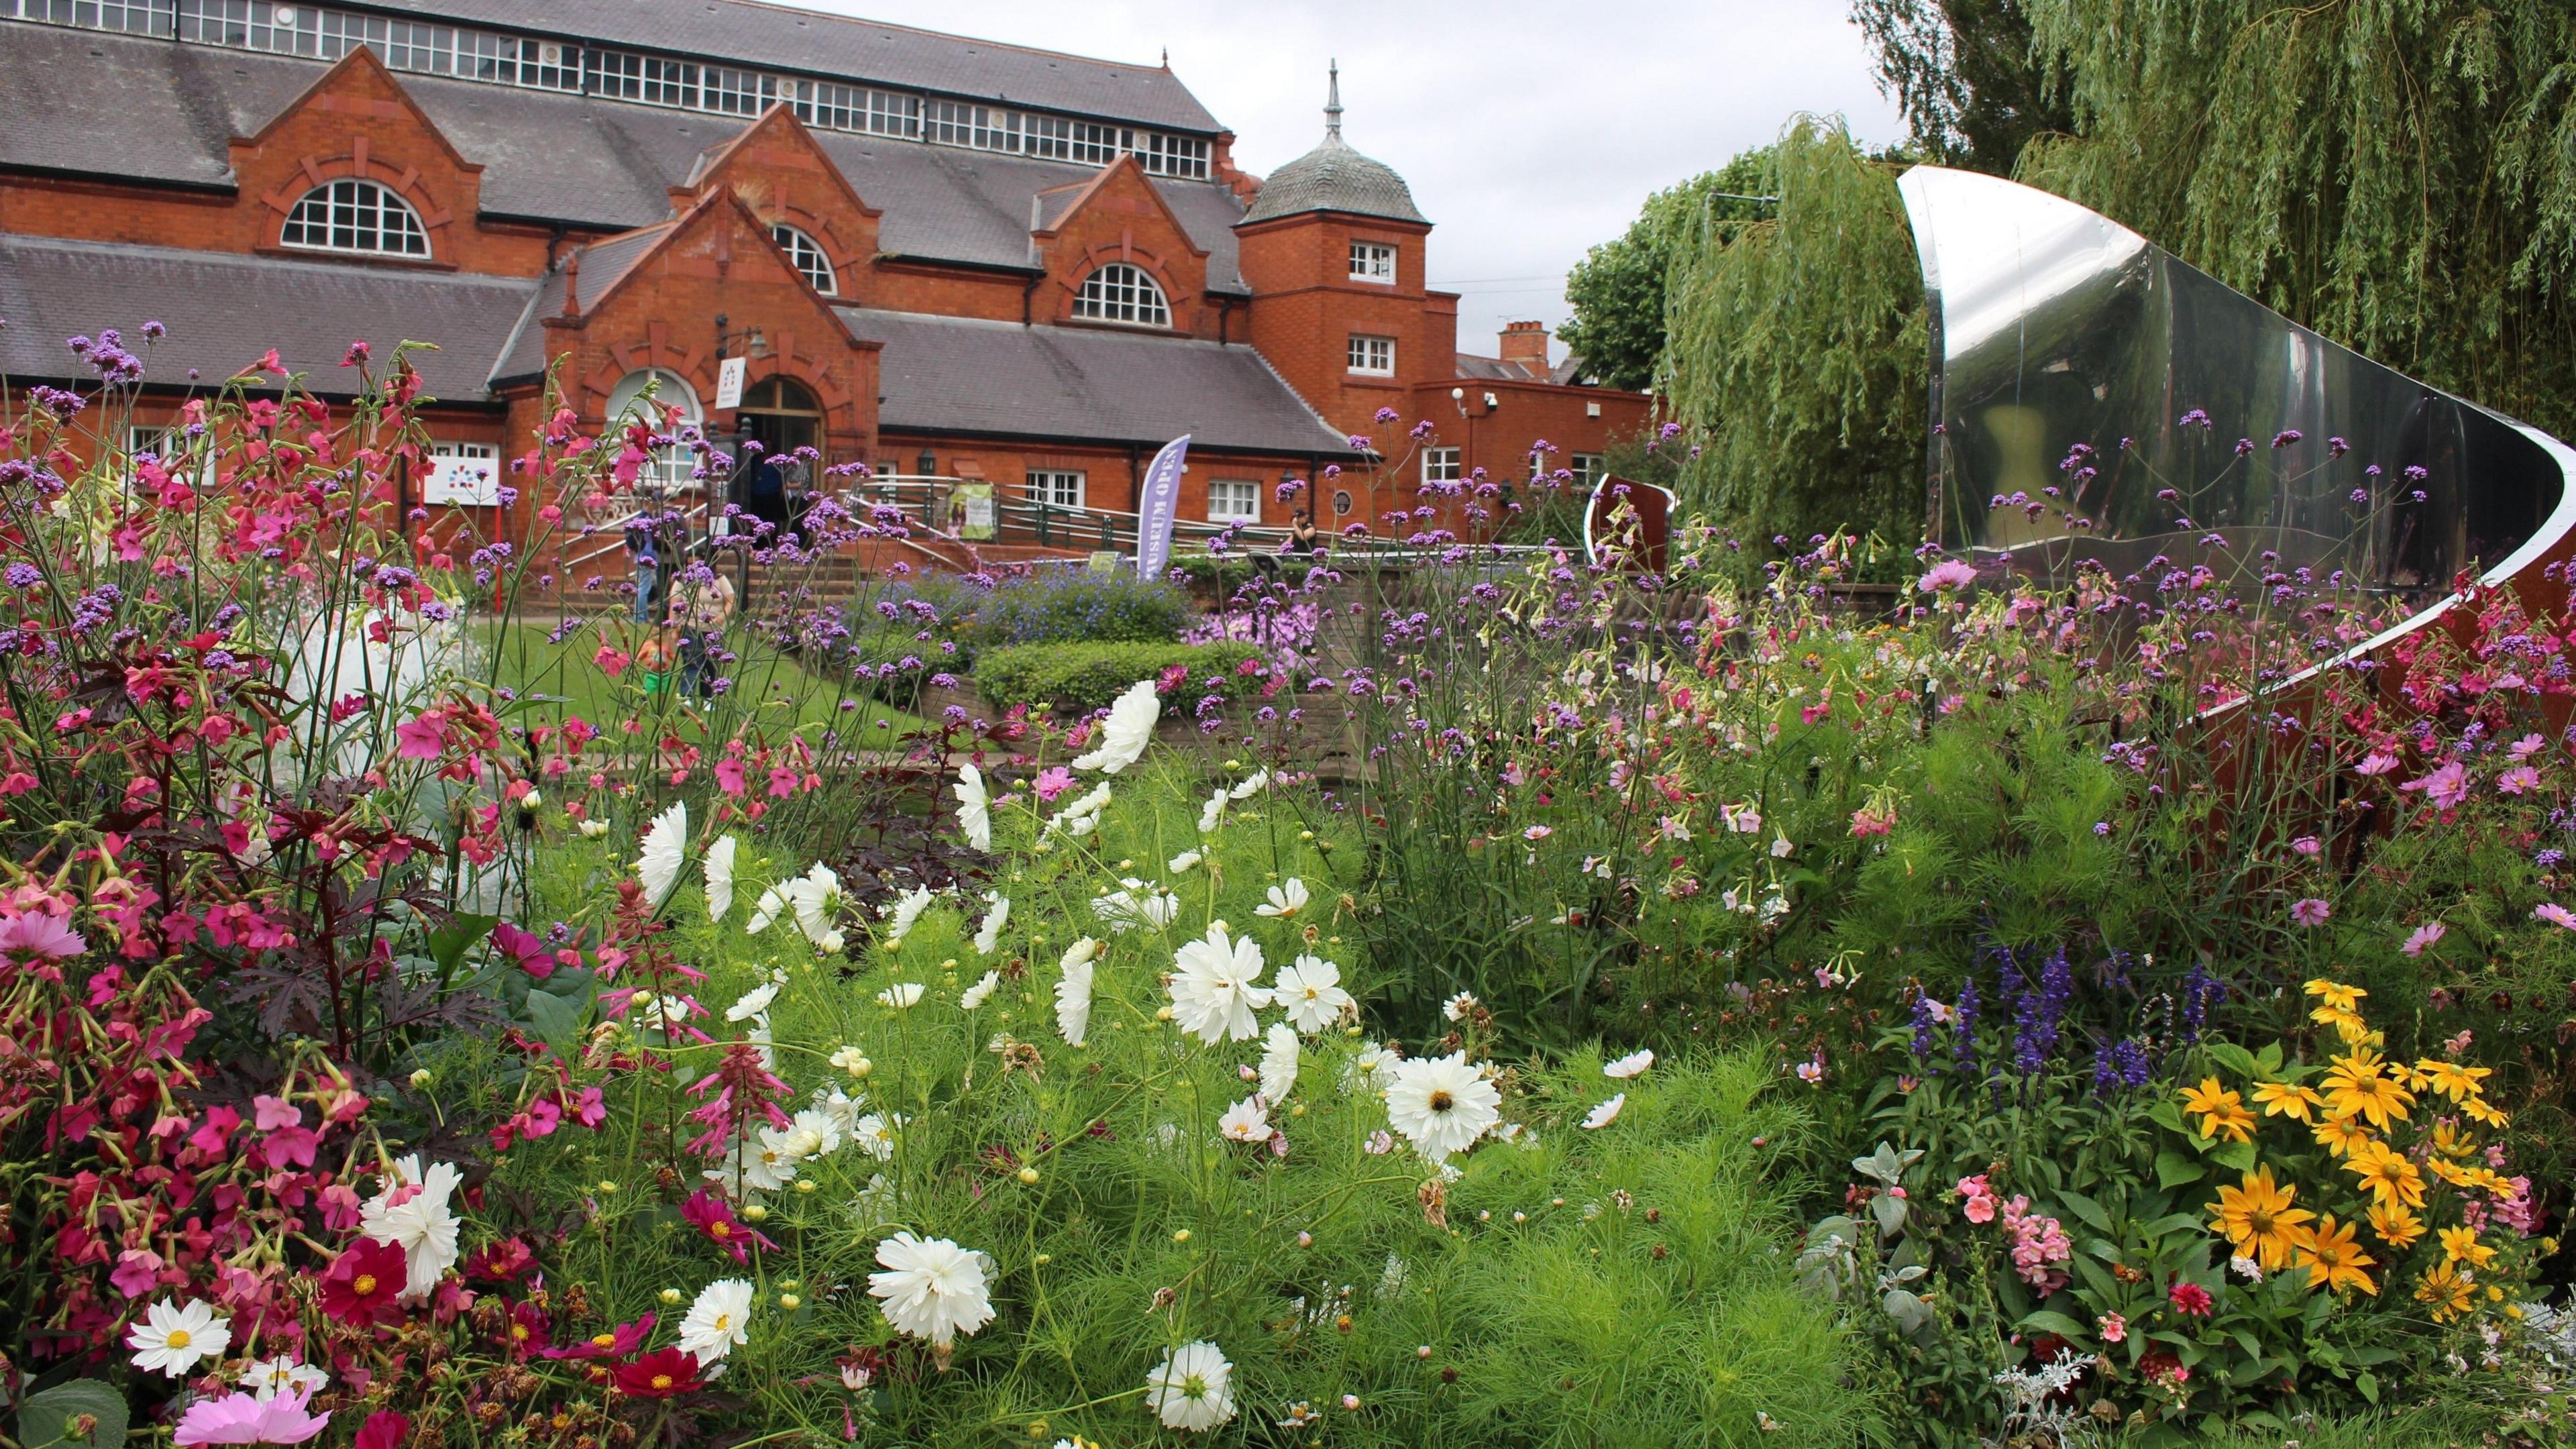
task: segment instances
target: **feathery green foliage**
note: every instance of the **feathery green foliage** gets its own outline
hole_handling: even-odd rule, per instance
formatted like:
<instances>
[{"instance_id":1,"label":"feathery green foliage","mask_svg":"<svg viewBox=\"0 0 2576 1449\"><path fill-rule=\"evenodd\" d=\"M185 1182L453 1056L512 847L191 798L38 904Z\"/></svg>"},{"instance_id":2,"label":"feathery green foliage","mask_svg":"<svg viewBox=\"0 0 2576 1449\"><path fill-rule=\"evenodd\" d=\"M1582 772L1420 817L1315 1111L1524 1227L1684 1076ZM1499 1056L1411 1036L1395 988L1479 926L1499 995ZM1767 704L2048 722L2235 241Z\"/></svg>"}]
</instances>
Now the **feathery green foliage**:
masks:
<instances>
[{"instance_id":1,"label":"feathery green foliage","mask_svg":"<svg viewBox=\"0 0 2576 1449\"><path fill-rule=\"evenodd\" d=\"M1771 147L1742 152L1725 166L1649 196L1638 218L1621 237L1593 247L1567 277L1567 298L1574 311L1559 336L1583 362L1585 374L1607 388L1641 389L1652 385L1665 343L1666 284L1674 254L1709 222L1745 222L1764 214L1766 204L1742 198L1770 196L1775 180Z\"/></svg>"}]
</instances>

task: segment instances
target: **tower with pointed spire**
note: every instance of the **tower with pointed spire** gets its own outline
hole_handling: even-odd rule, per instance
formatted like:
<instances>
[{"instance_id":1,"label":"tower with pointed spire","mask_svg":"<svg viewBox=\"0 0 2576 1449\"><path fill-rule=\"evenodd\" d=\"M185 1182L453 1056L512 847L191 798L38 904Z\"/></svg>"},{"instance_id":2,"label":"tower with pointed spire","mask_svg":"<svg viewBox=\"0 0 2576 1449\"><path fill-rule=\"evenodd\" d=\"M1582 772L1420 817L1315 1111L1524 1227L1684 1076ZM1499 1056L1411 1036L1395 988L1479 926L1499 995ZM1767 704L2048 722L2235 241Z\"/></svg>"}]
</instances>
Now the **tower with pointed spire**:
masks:
<instances>
[{"instance_id":1,"label":"tower with pointed spire","mask_svg":"<svg viewBox=\"0 0 2576 1449\"><path fill-rule=\"evenodd\" d=\"M1316 146L1266 178L1235 229L1243 273L1254 294L1248 309L1251 340L1300 393L1346 434L1372 435L1386 431L1373 421L1381 406L1408 411L1408 390L1422 378L1449 378L1454 368L1455 297L1425 290L1425 246L1432 224L1421 214L1402 175L1348 144L1337 60L1329 68L1323 134Z\"/></svg>"}]
</instances>

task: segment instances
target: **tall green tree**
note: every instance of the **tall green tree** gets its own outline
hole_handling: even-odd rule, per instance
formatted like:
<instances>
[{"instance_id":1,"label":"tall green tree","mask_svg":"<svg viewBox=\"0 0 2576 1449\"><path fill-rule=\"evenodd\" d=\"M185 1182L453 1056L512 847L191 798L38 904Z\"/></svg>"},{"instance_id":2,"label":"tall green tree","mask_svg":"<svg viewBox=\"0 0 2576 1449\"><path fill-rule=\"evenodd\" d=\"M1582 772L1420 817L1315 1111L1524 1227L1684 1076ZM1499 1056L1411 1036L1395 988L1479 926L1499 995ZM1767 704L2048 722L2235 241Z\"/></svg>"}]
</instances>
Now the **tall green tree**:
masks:
<instances>
[{"instance_id":1,"label":"tall green tree","mask_svg":"<svg viewBox=\"0 0 2576 1449\"><path fill-rule=\"evenodd\" d=\"M1741 153L1724 167L1649 196L1635 223L1621 237L1593 247L1568 275L1567 294L1573 312L1559 336L1582 361L1585 376L1604 386L1636 391L1651 386L1664 348L1667 277L1677 242L1696 235L1706 222L1748 222L1764 212L1763 203L1742 198L1771 196L1772 175L1770 147Z\"/></svg>"},{"instance_id":2,"label":"tall green tree","mask_svg":"<svg viewBox=\"0 0 2576 1449\"><path fill-rule=\"evenodd\" d=\"M1894 180L1902 165L1867 155L1839 120L1794 120L1771 151L1778 204L1771 215L1742 225L1709 220L1678 243L1671 273L1670 329L1662 378L1673 414L1690 427L1699 451L1684 469L1680 490L1688 506L1757 546L1777 534L1801 548L1811 534L1849 528L1908 546L1920 538L1924 520L1925 312L1919 266Z\"/></svg>"},{"instance_id":3,"label":"tall green tree","mask_svg":"<svg viewBox=\"0 0 2576 1449\"><path fill-rule=\"evenodd\" d=\"M1917 151L1940 164L2008 176L2027 143L2038 136L2067 130L2072 124L2064 64L2054 52L2036 53L2028 0L1853 0L1851 15L1876 53L1879 81L1908 121Z\"/></svg>"},{"instance_id":4,"label":"tall green tree","mask_svg":"<svg viewBox=\"0 0 2576 1449\"><path fill-rule=\"evenodd\" d=\"M2563 435L2576 428L2576 311L2564 279L2576 256L2576 7L2563 0L2097 0L2027 0L2036 47L2069 75L2076 134L2040 138L2021 159L2019 178L2105 212L2271 307L2395 368Z\"/></svg>"}]
</instances>

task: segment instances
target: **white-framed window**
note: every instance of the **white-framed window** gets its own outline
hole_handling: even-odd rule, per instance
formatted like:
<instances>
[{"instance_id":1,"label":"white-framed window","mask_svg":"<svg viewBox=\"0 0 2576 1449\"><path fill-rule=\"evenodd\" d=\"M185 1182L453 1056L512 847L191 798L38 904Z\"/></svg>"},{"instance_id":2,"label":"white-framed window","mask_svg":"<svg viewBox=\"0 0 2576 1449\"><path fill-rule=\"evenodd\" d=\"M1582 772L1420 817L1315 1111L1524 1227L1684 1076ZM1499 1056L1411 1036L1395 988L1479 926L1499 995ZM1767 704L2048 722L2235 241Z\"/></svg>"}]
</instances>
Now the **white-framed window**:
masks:
<instances>
[{"instance_id":1,"label":"white-framed window","mask_svg":"<svg viewBox=\"0 0 2576 1449\"><path fill-rule=\"evenodd\" d=\"M1076 297L1074 312L1077 317L1141 326L1168 327L1172 324L1169 308L1162 289L1146 271L1129 263L1115 262L1100 267L1086 279Z\"/></svg>"},{"instance_id":2,"label":"white-framed window","mask_svg":"<svg viewBox=\"0 0 2576 1449\"><path fill-rule=\"evenodd\" d=\"M1086 474L1078 470L1033 470L1027 473L1027 492L1031 502L1053 507L1078 509L1084 507Z\"/></svg>"},{"instance_id":3,"label":"white-framed window","mask_svg":"<svg viewBox=\"0 0 2576 1449\"><path fill-rule=\"evenodd\" d=\"M1260 522L1260 500L1261 484L1256 480L1219 478L1210 481L1208 516L1209 522L1256 524Z\"/></svg>"},{"instance_id":4,"label":"white-framed window","mask_svg":"<svg viewBox=\"0 0 2576 1449\"><path fill-rule=\"evenodd\" d=\"M1605 470L1603 455L1577 452L1570 455L1569 468L1577 484L1588 488L1604 476Z\"/></svg>"},{"instance_id":5,"label":"white-framed window","mask_svg":"<svg viewBox=\"0 0 2576 1449\"><path fill-rule=\"evenodd\" d=\"M1348 342L1348 370L1354 374L1373 376L1392 376L1395 371L1395 341L1389 337L1352 334Z\"/></svg>"},{"instance_id":6,"label":"white-framed window","mask_svg":"<svg viewBox=\"0 0 2576 1449\"><path fill-rule=\"evenodd\" d=\"M501 467L495 444L433 440L430 451L430 468L421 482L420 501L426 505L449 504L469 506L495 506L499 501Z\"/></svg>"},{"instance_id":7,"label":"white-framed window","mask_svg":"<svg viewBox=\"0 0 2576 1449\"><path fill-rule=\"evenodd\" d=\"M1392 286L1396 282L1396 250L1395 246L1375 242L1351 241L1349 245L1349 280Z\"/></svg>"},{"instance_id":8,"label":"white-framed window","mask_svg":"<svg viewBox=\"0 0 2576 1449\"><path fill-rule=\"evenodd\" d=\"M1427 483L1456 482L1460 477L1461 449L1454 446L1425 448L1421 453L1423 481Z\"/></svg>"},{"instance_id":9,"label":"white-framed window","mask_svg":"<svg viewBox=\"0 0 2576 1449\"><path fill-rule=\"evenodd\" d=\"M167 471L200 488L210 487L216 480L215 450L210 444L198 451L193 461L189 460L191 445L184 428L147 425L131 425L128 429L128 457L135 460L150 455Z\"/></svg>"},{"instance_id":10,"label":"white-framed window","mask_svg":"<svg viewBox=\"0 0 2576 1449\"><path fill-rule=\"evenodd\" d=\"M694 389L677 374L662 368L644 368L628 374L611 391L605 413L606 426L613 431L644 415L643 401L649 383L653 402L660 407L652 420L655 431L676 437L682 429L701 425L704 415ZM638 487L652 487L670 491L694 489L695 458L689 446L676 442L652 450L652 460L637 479Z\"/></svg>"},{"instance_id":11,"label":"white-framed window","mask_svg":"<svg viewBox=\"0 0 2576 1449\"><path fill-rule=\"evenodd\" d=\"M809 234L792 225L782 222L772 224L773 237L795 267L821 296L837 295L837 278L832 263L819 242Z\"/></svg>"},{"instance_id":12,"label":"white-framed window","mask_svg":"<svg viewBox=\"0 0 2576 1449\"><path fill-rule=\"evenodd\" d=\"M427 258L431 255L426 230L416 212L392 191L371 181L350 179L328 182L306 193L289 212L280 235L283 246L340 252Z\"/></svg>"}]
</instances>

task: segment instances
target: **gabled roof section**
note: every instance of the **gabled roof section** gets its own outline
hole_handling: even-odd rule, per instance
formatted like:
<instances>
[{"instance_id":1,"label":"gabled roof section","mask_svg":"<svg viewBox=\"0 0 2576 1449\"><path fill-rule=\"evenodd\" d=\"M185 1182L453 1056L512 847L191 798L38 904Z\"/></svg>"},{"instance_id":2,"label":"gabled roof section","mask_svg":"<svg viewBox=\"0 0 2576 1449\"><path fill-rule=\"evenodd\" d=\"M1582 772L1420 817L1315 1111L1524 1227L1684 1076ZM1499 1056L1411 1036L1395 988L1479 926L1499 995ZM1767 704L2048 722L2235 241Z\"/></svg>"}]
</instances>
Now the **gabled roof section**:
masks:
<instances>
[{"instance_id":1,"label":"gabled roof section","mask_svg":"<svg viewBox=\"0 0 2576 1449\"><path fill-rule=\"evenodd\" d=\"M1052 237L1107 189L1129 189L1142 193L1196 257L1208 257L1210 249L1198 242L1159 188L1133 155L1127 155L1100 169L1087 180L1038 193L1041 224L1032 230L1039 237Z\"/></svg>"},{"instance_id":2,"label":"gabled roof section","mask_svg":"<svg viewBox=\"0 0 2576 1449\"><path fill-rule=\"evenodd\" d=\"M426 16L563 39L600 41L695 58L716 59L1209 134L1224 128L1168 68L1087 58L749 0L428 0L358 0L367 8L409 16Z\"/></svg>"},{"instance_id":3,"label":"gabled roof section","mask_svg":"<svg viewBox=\"0 0 2576 1449\"><path fill-rule=\"evenodd\" d=\"M483 168L463 155L432 116L423 110L400 79L367 47L362 45L328 68L298 95L270 116L255 133L234 138L234 145L260 146L266 143L287 120L308 109L328 104L327 97L352 93L400 106L432 137L461 171L479 172Z\"/></svg>"},{"instance_id":4,"label":"gabled roof section","mask_svg":"<svg viewBox=\"0 0 2576 1449\"><path fill-rule=\"evenodd\" d=\"M718 183L727 167L763 141L784 145L808 154L815 173L858 215L873 220L882 216L881 209L870 206L855 189L839 165L818 143L814 134L784 104L775 104L738 134L702 151L685 185L703 195L708 188Z\"/></svg>"}]
</instances>

